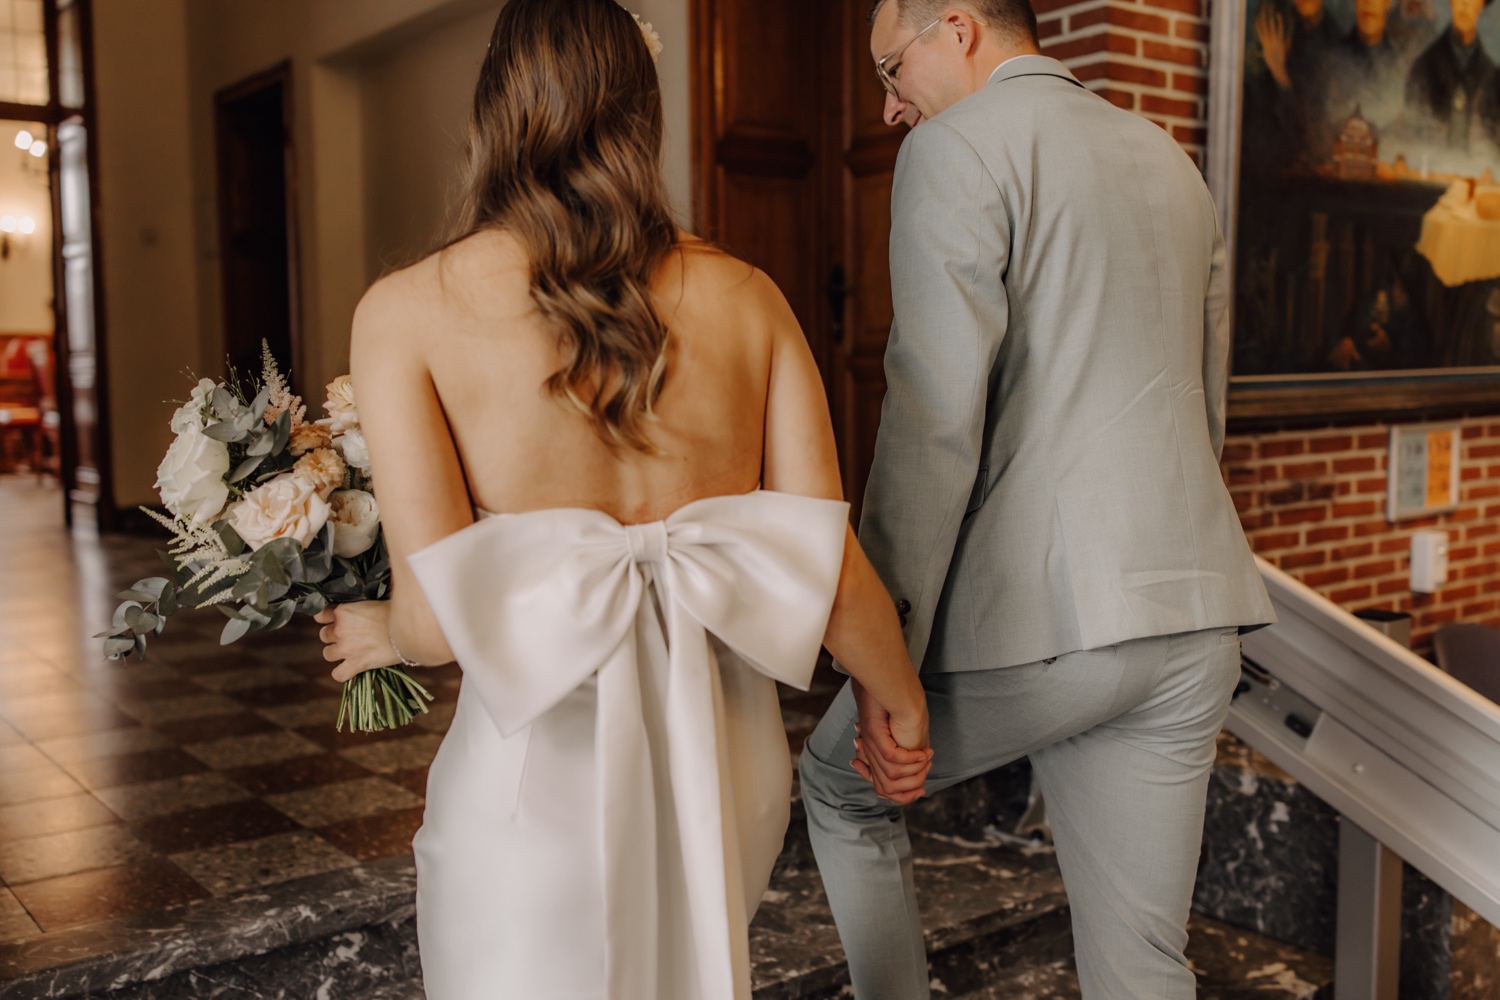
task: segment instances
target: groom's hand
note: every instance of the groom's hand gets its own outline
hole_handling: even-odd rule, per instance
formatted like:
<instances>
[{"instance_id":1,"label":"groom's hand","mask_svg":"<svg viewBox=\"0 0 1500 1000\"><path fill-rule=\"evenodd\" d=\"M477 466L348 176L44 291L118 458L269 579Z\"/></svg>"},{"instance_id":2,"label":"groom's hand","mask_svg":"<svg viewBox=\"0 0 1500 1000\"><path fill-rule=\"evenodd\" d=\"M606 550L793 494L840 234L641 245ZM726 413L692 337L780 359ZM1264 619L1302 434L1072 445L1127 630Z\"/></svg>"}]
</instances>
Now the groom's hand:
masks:
<instances>
[{"instance_id":1,"label":"groom's hand","mask_svg":"<svg viewBox=\"0 0 1500 1000\"><path fill-rule=\"evenodd\" d=\"M926 746L925 723L919 741L923 746L907 748L900 745L893 734L891 715L859 683L853 682L853 689L858 715L855 744L856 756L851 764L855 771L874 785L877 795L901 805L910 804L926 794L923 786L931 766L933 751Z\"/></svg>"}]
</instances>

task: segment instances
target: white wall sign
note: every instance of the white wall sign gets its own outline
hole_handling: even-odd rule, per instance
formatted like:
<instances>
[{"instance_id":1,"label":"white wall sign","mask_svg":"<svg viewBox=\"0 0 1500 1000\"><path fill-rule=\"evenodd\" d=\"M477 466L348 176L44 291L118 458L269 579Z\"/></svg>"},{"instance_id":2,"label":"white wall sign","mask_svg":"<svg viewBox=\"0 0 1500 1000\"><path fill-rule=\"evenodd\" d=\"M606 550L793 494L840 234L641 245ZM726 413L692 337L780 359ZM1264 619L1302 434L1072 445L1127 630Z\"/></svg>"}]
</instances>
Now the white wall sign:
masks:
<instances>
[{"instance_id":1,"label":"white wall sign","mask_svg":"<svg viewBox=\"0 0 1500 1000\"><path fill-rule=\"evenodd\" d=\"M1391 522L1453 510L1459 503L1460 429L1451 425L1408 425L1391 427L1389 451L1387 516Z\"/></svg>"}]
</instances>

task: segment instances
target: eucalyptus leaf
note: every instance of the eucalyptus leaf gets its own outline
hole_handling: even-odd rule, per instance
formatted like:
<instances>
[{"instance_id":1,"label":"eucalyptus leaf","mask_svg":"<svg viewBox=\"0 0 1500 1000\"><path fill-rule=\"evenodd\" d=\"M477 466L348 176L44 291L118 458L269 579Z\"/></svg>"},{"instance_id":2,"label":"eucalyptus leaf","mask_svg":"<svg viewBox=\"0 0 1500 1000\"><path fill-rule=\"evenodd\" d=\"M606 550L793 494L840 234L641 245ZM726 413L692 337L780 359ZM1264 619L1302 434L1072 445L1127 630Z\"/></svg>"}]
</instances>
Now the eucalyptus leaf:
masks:
<instances>
[{"instance_id":1,"label":"eucalyptus leaf","mask_svg":"<svg viewBox=\"0 0 1500 1000\"><path fill-rule=\"evenodd\" d=\"M245 635L250 629L250 622L238 617L227 622L221 635L220 645L229 645Z\"/></svg>"},{"instance_id":2,"label":"eucalyptus leaf","mask_svg":"<svg viewBox=\"0 0 1500 1000\"><path fill-rule=\"evenodd\" d=\"M136 589L132 589L118 592L115 596L120 600L136 602L144 604L153 603L157 600L157 596L149 592Z\"/></svg>"},{"instance_id":3,"label":"eucalyptus leaf","mask_svg":"<svg viewBox=\"0 0 1500 1000\"><path fill-rule=\"evenodd\" d=\"M264 458L252 456L243 461L233 471L227 482L238 483L250 476L262 465Z\"/></svg>"},{"instance_id":4,"label":"eucalyptus leaf","mask_svg":"<svg viewBox=\"0 0 1500 1000\"><path fill-rule=\"evenodd\" d=\"M162 590L159 598L158 610L161 615L168 616L175 614L179 610L178 597L178 587L172 583L168 583Z\"/></svg>"},{"instance_id":5,"label":"eucalyptus leaf","mask_svg":"<svg viewBox=\"0 0 1500 1000\"><path fill-rule=\"evenodd\" d=\"M112 659L124 656L134 650L136 645L133 638L112 637L106 640L103 645L104 652L107 657Z\"/></svg>"},{"instance_id":6,"label":"eucalyptus leaf","mask_svg":"<svg viewBox=\"0 0 1500 1000\"><path fill-rule=\"evenodd\" d=\"M297 601L289 600L277 604L270 623L266 626L266 630L276 630L285 626L291 619L297 608Z\"/></svg>"},{"instance_id":7,"label":"eucalyptus leaf","mask_svg":"<svg viewBox=\"0 0 1500 1000\"><path fill-rule=\"evenodd\" d=\"M298 611L309 616L318 614L328 606L328 602L322 593L312 592L303 597L298 604Z\"/></svg>"},{"instance_id":8,"label":"eucalyptus leaf","mask_svg":"<svg viewBox=\"0 0 1500 1000\"><path fill-rule=\"evenodd\" d=\"M127 616L132 610L138 611L142 610L142 606L137 602L132 601L121 604L116 610L114 614L112 624L117 628L129 626Z\"/></svg>"},{"instance_id":9,"label":"eucalyptus leaf","mask_svg":"<svg viewBox=\"0 0 1500 1000\"><path fill-rule=\"evenodd\" d=\"M285 450L289 441L291 429L291 415L289 411L282 411L272 425L274 440L272 448L273 453L279 453Z\"/></svg>"},{"instance_id":10,"label":"eucalyptus leaf","mask_svg":"<svg viewBox=\"0 0 1500 1000\"><path fill-rule=\"evenodd\" d=\"M235 443L241 441L246 435L246 429L231 421L222 421L217 423L211 424L204 428L203 434L211 439L227 443Z\"/></svg>"},{"instance_id":11,"label":"eucalyptus leaf","mask_svg":"<svg viewBox=\"0 0 1500 1000\"><path fill-rule=\"evenodd\" d=\"M147 640L145 635L137 635L134 640L133 646L133 650L140 659L144 660L147 646Z\"/></svg>"},{"instance_id":12,"label":"eucalyptus leaf","mask_svg":"<svg viewBox=\"0 0 1500 1000\"><path fill-rule=\"evenodd\" d=\"M235 413L238 407L238 402L230 391L225 386L219 385L212 393L210 397L214 409L225 419L231 418Z\"/></svg>"},{"instance_id":13,"label":"eucalyptus leaf","mask_svg":"<svg viewBox=\"0 0 1500 1000\"><path fill-rule=\"evenodd\" d=\"M270 388L263 388L250 404L250 410L256 420L263 420L265 412L269 404L270 394Z\"/></svg>"},{"instance_id":14,"label":"eucalyptus leaf","mask_svg":"<svg viewBox=\"0 0 1500 1000\"><path fill-rule=\"evenodd\" d=\"M247 546L245 542L234 529L227 520L221 520L214 523L213 528L218 534L230 556L237 557L241 555Z\"/></svg>"}]
</instances>

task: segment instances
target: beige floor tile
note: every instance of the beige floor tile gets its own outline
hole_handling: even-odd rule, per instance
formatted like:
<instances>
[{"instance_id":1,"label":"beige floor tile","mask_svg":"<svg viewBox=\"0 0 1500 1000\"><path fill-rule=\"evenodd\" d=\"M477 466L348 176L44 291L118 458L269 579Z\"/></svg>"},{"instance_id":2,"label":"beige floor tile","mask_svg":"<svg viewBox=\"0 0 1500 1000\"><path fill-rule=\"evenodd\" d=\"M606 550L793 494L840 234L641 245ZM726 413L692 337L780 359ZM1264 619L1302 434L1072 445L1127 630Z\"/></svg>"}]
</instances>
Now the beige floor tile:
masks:
<instances>
[{"instance_id":1,"label":"beige floor tile","mask_svg":"<svg viewBox=\"0 0 1500 1000\"><path fill-rule=\"evenodd\" d=\"M254 766L324 752L323 747L295 733L281 731L240 736L187 745L183 747L186 752L216 769Z\"/></svg>"},{"instance_id":2,"label":"beige floor tile","mask_svg":"<svg viewBox=\"0 0 1500 1000\"><path fill-rule=\"evenodd\" d=\"M0 841L10 841L109 824L117 822L115 814L96 798L88 794L71 795L0 807Z\"/></svg>"},{"instance_id":3,"label":"beige floor tile","mask_svg":"<svg viewBox=\"0 0 1500 1000\"><path fill-rule=\"evenodd\" d=\"M98 790L95 794L116 814L125 820L130 821L242 800L251 797L247 791L222 774L206 772L161 780Z\"/></svg>"},{"instance_id":4,"label":"beige floor tile","mask_svg":"<svg viewBox=\"0 0 1500 1000\"><path fill-rule=\"evenodd\" d=\"M423 734L339 751L341 755L376 773L386 773L425 766L430 763L442 740L439 734Z\"/></svg>"},{"instance_id":5,"label":"beige floor tile","mask_svg":"<svg viewBox=\"0 0 1500 1000\"><path fill-rule=\"evenodd\" d=\"M82 793L84 789L78 782L56 765L48 762L42 766L18 770L0 770L0 806Z\"/></svg>"},{"instance_id":6,"label":"beige floor tile","mask_svg":"<svg viewBox=\"0 0 1500 1000\"><path fill-rule=\"evenodd\" d=\"M215 896L224 896L239 890L354 866L357 861L309 831L299 831L250 841L245 841L214 848L171 855L171 860Z\"/></svg>"},{"instance_id":7,"label":"beige floor tile","mask_svg":"<svg viewBox=\"0 0 1500 1000\"><path fill-rule=\"evenodd\" d=\"M8 889L0 888L0 943L15 941L41 933L40 929L13 894Z\"/></svg>"},{"instance_id":8,"label":"beige floor tile","mask_svg":"<svg viewBox=\"0 0 1500 1000\"><path fill-rule=\"evenodd\" d=\"M33 745L50 759L61 764L69 764L92 759L166 748L174 745L173 741L156 731L143 727L133 727L78 736L38 741Z\"/></svg>"},{"instance_id":9,"label":"beige floor tile","mask_svg":"<svg viewBox=\"0 0 1500 1000\"><path fill-rule=\"evenodd\" d=\"M262 708L255 710L258 715L285 728L294 729L304 726L330 724L337 718L339 702L336 697L325 700L316 700L287 705Z\"/></svg>"},{"instance_id":10,"label":"beige floor tile","mask_svg":"<svg viewBox=\"0 0 1500 1000\"><path fill-rule=\"evenodd\" d=\"M0 878L12 885L83 871L114 866L148 858L152 852L142 844L122 825L117 824L0 843Z\"/></svg>"},{"instance_id":11,"label":"beige floor tile","mask_svg":"<svg viewBox=\"0 0 1500 1000\"><path fill-rule=\"evenodd\" d=\"M372 777L354 781L338 783L291 793L265 796L265 800L275 808L308 827L321 827L346 820L375 815L399 809L418 807L424 803L422 798L382 778Z\"/></svg>"},{"instance_id":12,"label":"beige floor tile","mask_svg":"<svg viewBox=\"0 0 1500 1000\"><path fill-rule=\"evenodd\" d=\"M53 763L32 745L22 743L0 746L0 775L5 775L12 772L45 768Z\"/></svg>"}]
</instances>

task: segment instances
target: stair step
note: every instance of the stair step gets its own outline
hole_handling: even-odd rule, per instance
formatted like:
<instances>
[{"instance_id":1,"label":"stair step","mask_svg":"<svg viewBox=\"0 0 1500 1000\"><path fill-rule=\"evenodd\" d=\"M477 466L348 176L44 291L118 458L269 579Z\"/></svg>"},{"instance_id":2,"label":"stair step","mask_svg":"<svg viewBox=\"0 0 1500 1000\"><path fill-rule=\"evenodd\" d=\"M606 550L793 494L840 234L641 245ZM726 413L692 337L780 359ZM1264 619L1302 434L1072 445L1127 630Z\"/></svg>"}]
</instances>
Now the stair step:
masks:
<instances>
[{"instance_id":1,"label":"stair step","mask_svg":"<svg viewBox=\"0 0 1500 1000\"><path fill-rule=\"evenodd\" d=\"M134 918L0 946L0 1000L95 998L99 1000L186 1000L206 996L316 997L320 1000L423 1000L413 912L414 870L409 856ZM1078 997L1068 903L1052 852L985 836L953 809L976 813L961 795L943 812L913 812L914 873L923 910L935 997L970 1000ZM782 856L750 934L756 1000L830 1000L851 997L846 963L813 858L799 801ZM1314 1000L1331 980L1331 963L1206 919L1195 918L1189 957L1199 975L1202 1000ZM935 833L915 825L930 820L969 837Z\"/></svg>"}]
</instances>

